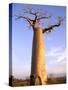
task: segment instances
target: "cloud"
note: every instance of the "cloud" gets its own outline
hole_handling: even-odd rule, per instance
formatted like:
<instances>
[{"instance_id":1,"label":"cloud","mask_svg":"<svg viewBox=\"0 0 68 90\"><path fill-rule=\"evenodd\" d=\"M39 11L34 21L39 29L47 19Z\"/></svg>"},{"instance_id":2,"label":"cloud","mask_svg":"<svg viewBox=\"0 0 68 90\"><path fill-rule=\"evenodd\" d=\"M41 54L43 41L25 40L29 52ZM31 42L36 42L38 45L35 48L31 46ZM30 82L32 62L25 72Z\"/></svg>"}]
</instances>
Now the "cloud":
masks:
<instances>
[{"instance_id":1,"label":"cloud","mask_svg":"<svg viewBox=\"0 0 68 90\"><path fill-rule=\"evenodd\" d=\"M66 59L66 55L64 55L66 54L59 56L57 60L57 62L60 62L65 60Z\"/></svg>"},{"instance_id":2,"label":"cloud","mask_svg":"<svg viewBox=\"0 0 68 90\"><path fill-rule=\"evenodd\" d=\"M47 72L50 73L55 73L53 74L58 73L65 73L66 71L66 49L62 47L57 47L59 46L55 47L54 47L49 50L48 51L46 54L46 60Z\"/></svg>"},{"instance_id":3,"label":"cloud","mask_svg":"<svg viewBox=\"0 0 68 90\"><path fill-rule=\"evenodd\" d=\"M46 56L57 56L62 54L62 50L64 52L66 51L61 47L54 47L49 50L48 51L46 54Z\"/></svg>"},{"instance_id":4,"label":"cloud","mask_svg":"<svg viewBox=\"0 0 68 90\"><path fill-rule=\"evenodd\" d=\"M51 48L50 51L49 49L45 56L47 59L47 63L49 61L53 63L58 63L63 61L66 60L66 49L65 49L62 47L53 47L55 48Z\"/></svg>"}]
</instances>

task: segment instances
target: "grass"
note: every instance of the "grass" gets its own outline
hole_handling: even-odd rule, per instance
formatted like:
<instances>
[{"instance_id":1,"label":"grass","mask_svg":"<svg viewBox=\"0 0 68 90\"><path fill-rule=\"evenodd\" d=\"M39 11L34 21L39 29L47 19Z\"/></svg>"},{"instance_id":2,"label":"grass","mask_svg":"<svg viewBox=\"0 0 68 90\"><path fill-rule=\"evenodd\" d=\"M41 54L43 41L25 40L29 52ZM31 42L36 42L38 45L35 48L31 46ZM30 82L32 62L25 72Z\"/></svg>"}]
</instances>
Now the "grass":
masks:
<instances>
[{"instance_id":1,"label":"grass","mask_svg":"<svg viewBox=\"0 0 68 90\"><path fill-rule=\"evenodd\" d=\"M11 82L13 83L9 86L14 86L12 87L19 86L30 86L30 80L29 79L25 80L12 78L12 82L10 78L10 84ZM66 83L66 76L62 77L48 77L47 80L47 85L52 84L61 84Z\"/></svg>"}]
</instances>

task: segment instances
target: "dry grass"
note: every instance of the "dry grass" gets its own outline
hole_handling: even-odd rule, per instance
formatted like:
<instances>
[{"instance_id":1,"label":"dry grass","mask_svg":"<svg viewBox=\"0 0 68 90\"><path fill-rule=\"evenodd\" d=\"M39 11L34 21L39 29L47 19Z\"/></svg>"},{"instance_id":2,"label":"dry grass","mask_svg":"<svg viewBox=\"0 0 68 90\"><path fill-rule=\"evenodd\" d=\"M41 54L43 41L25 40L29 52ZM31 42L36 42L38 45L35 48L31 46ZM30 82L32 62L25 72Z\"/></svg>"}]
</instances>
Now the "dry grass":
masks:
<instances>
[{"instance_id":1,"label":"dry grass","mask_svg":"<svg viewBox=\"0 0 68 90\"><path fill-rule=\"evenodd\" d=\"M50 84L61 84L66 83L66 77L50 77L48 78L47 79L47 85ZM9 85L14 87L17 86L30 86L30 80L22 80L16 79L12 79L12 85Z\"/></svg>"},{"instance_id":2,"label":"dry grass","mask_svg":"<svg viewBox=\"0 0 68 90\"><path fill-rule=\"evenodd\" d=\"M29 82L31 81L27 80L23 80L13 79L12 84L12 86L29 86L31 84Z\"/></svg>"},{"instance_id":3,"label":"dry grass","mask_svg":"<svg viewBox=\"0 0 68 90\"><path fill-rule=\"evenodd\" d=\"M66 77L49 77L47 80L47 84L61 84L66 83Z\"/></svg>"}]
</instances>

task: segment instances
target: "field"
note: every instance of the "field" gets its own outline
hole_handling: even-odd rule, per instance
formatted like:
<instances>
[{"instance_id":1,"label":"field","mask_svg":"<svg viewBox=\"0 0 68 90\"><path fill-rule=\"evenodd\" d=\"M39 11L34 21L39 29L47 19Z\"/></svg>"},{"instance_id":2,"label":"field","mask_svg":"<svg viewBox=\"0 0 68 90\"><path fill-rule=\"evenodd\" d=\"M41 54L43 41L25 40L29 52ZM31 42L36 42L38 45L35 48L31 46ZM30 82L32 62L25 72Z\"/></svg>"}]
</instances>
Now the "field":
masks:
<instances>
[{"instance_id":1,"label":"field","mask_svg":"<svg viewBox=\"0 0 68 90\"><path fill-rule=\"evenodd\" d=\"M27 80L17 79L13 78L12 81L10 79L10 86L16 87L17 86L30 86L30 80L28 78ZM65 76L63 77L51 77L47 78L47 85L54 84L61 84L66 83L66 77ZM11 84L11 82L12 82L12 83Z\"/></svg>"}]
</instances>

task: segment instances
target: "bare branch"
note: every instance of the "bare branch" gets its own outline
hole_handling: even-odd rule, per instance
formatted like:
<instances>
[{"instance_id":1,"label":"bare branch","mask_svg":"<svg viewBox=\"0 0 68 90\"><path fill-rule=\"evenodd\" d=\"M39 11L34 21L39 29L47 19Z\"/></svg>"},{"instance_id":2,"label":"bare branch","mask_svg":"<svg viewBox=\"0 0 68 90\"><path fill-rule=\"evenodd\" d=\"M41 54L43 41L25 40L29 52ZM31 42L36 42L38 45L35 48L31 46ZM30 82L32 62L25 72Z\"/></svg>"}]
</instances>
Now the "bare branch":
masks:
<instances>
[{"instance_id":1,"label":"bare branch","mask_svg":"<svg viewBox=\"0 0 68 90\"><path fill-rule=\"evenodd\" d=\"M47 19L48 19L52 16L48 16L46 17L41 17L36 20Z\"/></svg>"},{"instance_id":2,"label":"bare branch","mask_svg":"<svg viewBox=\"0 0 68 90\"><path fill-rule=\"evenodd\" d=\"M20 16L21 15L17 16L17 19L19 19L22 18L25 19L27 22L29 22L29 23L33 27L36 25L37 22L37 17L39 16L37 14L38 14L38 11L36 11L33 9L31 8L24 9L23 13L25 14L23 16L22 15ZM28 17L24 17L27 16L26 14L28 14L28 15L33 15L34 16L32 20L31 17L28 16ZM25 15L25 16L24 16Z\"/></svg>"},{"instance_id":3,"label":"bare branch","mask_svg":"<svg viewBox=\"0 0 68 90\"><path fill-rule=\"evenodd\" d=\"M59 27L60 26L63 20L60 16L58 19L58 23L54 25L51 25L47 28L43 29L43 33L48 32L46 31L50 32L52 32L50 31L54 29L52 28Z\"/></svg>"},{"instance_id":4,"label":"bare branch","mask_svg":"<svg viewBox=\"0 0 68 90\"><path fill-rule=\"evenodd\" d=\"M37 8L37 10L33 8L34 9L27 7L29 8L24 9L23 14L24 15L20 15L16 16L17 18L15 19L24 19L25 20L29 23L30 27L31 25L33 29L37 27L40 27L42 21L40 20L44 19L42 20L51 18L52 15L48 15L47 12L39 9L39 11ZM49 27L44 29L43 28L43 33L48 32L46 31L51 32L52 29L56 27L60 26L61 22L62 22L62 18L60 16L58 19L58 23L57 23L54 25L47 26ZM31 15L32 15L32 16L31 17Z\"/></svg>"},{"instance_id":5,"label":"bare branch","mask_svg":"<svg viewBox=\"0 0 68 90\"><path fill-rule=\"evenodd\" d=\"M24 9L24 13L34 15L35 19L34 17L34 21L37 21L38 19L38 21L42 19L48 19L52 16L51 15L49 16L45 15L48 13L45 11L39 10L41 11L37 10L37 11L31 8L27 8L29 9Z\"/></svg>"},{"instance_id":6,"label":"bare branch","mask_svg":"<svg viewBox=\"0 0 68 90\"><path fill-rule=\"evenodd\" d=\"M22 16L17 16L16 20L17 19L22 19L20 18L25 19L32 27L33 20L30 19L30 18Z\"/></svg>"},{"instance_id":7,"label":"bare branch","mask_svg":"<svg viewBox=\"0 0 68 90\"><path fill-rule=\"evenodd\" d=\"M29 14L36 16L37 16L38 12L34 11L33 12L34 8L32 11L32 8L27 8L29 9L24 9L24 13Z\"/></svg>"}]
</instances>

